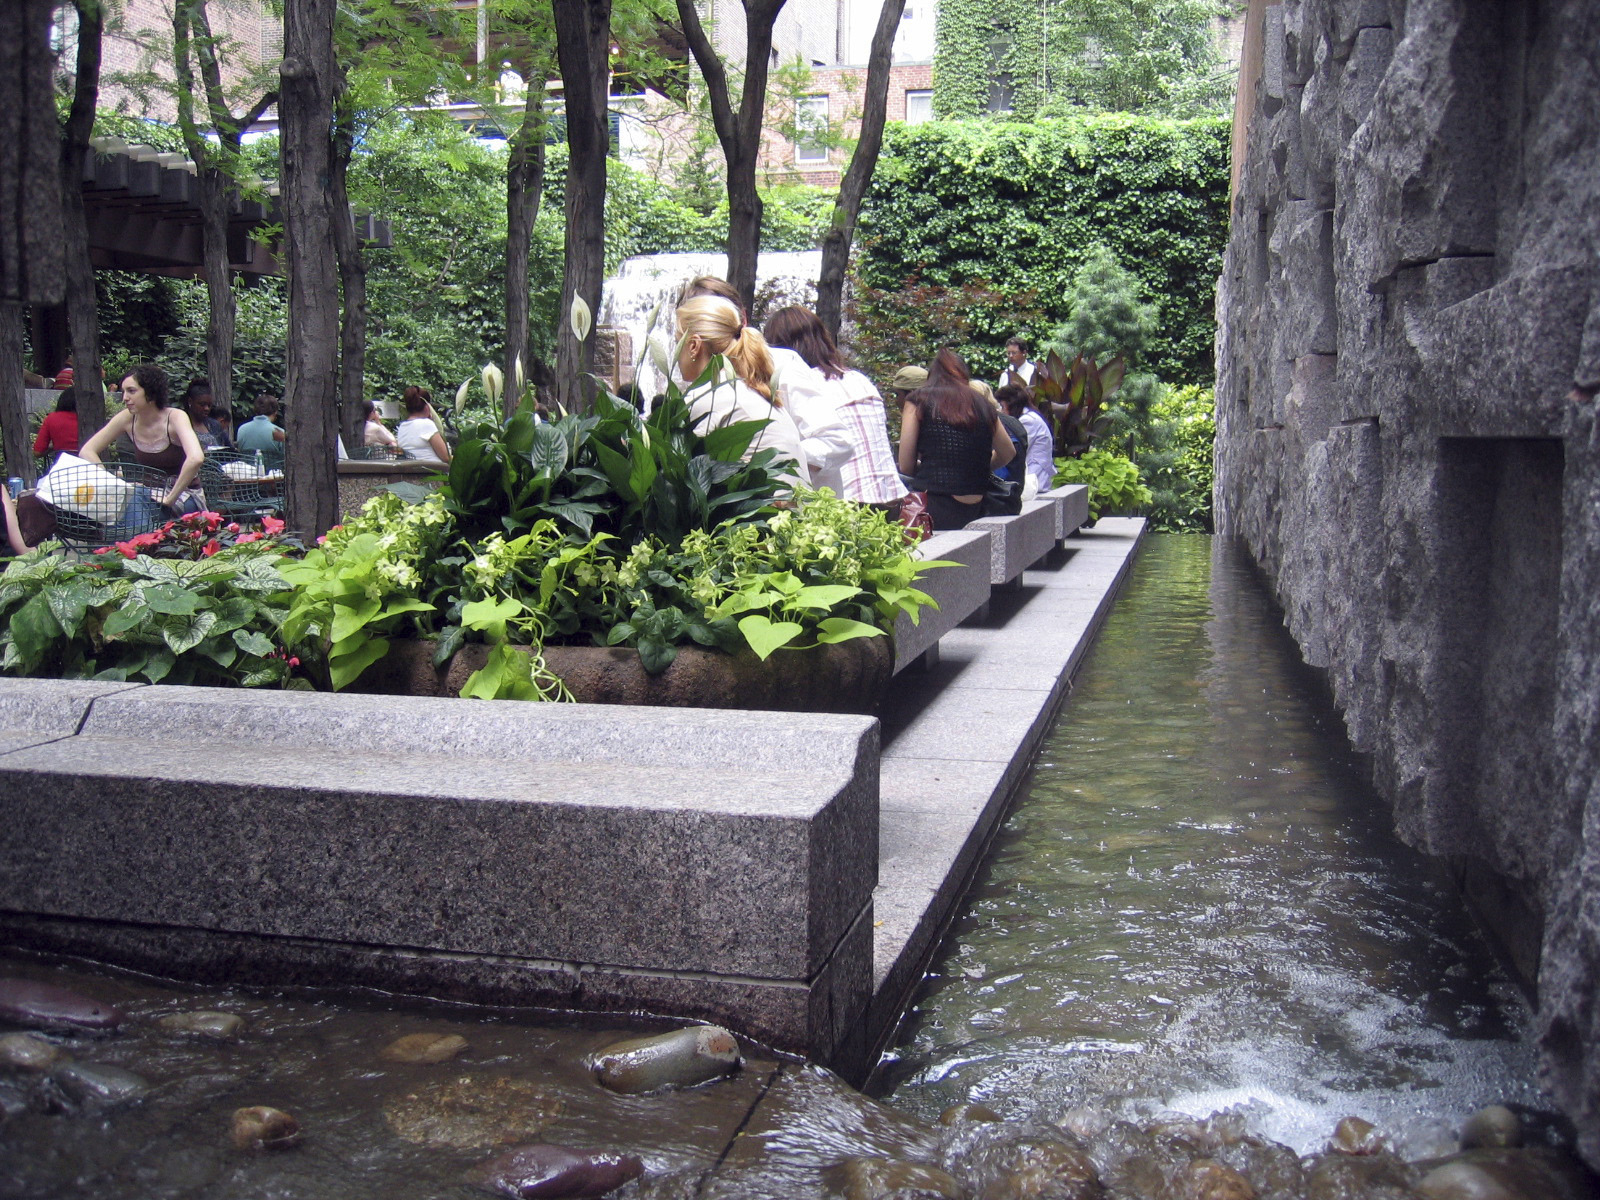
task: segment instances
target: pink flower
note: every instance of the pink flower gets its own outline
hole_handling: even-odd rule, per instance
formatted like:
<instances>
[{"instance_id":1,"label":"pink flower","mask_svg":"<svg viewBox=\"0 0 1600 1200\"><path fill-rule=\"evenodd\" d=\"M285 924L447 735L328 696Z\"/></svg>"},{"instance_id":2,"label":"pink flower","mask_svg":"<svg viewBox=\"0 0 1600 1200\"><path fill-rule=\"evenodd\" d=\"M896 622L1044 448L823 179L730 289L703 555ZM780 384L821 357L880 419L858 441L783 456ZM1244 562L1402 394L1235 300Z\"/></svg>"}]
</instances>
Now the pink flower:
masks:
<instances>
[{"instance_id":1,"label":"pink flower","mask_svg":"<svg viewBox=\"0 0 1600 1200\"><path fill-rule=\"evenodd\" d=\"M300 665L300 661L298 657L289 657L287 661L289 668L298 668Z\"/></svg>"},{"instance_id":2,"label":"pink flower","mask_svg":"<svg viewBox=\"0 0 1600 1200\"><path fill-rule=\"evenodd\" d=\"M109 552L113 548L108 546L103 546L95 549L93 553L97 555L103 555Z\"/></svg>"},{"instance_id":3,"label":"pink flower","mask_svg":"<svg viewBox=\"0 0 1600 1200\"><path fill-rule=\"evenodd\" d=\"M282 532L285 527L286 521L269 516L264 516L262 520L262 525L266 534L277 534Z\"/></svg>"},{"instance_id":4,"label":"pink flower","mask_svg":"<svg viewBox=\"0 0 1600 1200\"><path fill-rule=\"evenodd\" d=\"M201 557L209 557L217 553L221 547L220 542L214 538L208 541L201 550Z\"/></svg>"},{"instance_id":5,"label":"pink flower","mask_svg":"<svg viewBox=\"0 0 1600 1200\"><path fill-rule=\"evenodd\" d=\"M116 543L114 548L128 559L134 559L138 553L138 548L132 541Z\"/></svg>"},{"instance_id":6,"label":"pink flower","mask_svg":"<svg viewBox=\"0 0 1600 1200\"><path fill-rule=\"evenodd\" d=\"M229 522L226 527L227 532L236 534L241 531L241 526L236 522Z\"/></svg>"},{"instance_id":7,"label":"pink flower","mask_svg":"<svg viewBox=\"0 0 1600 1200\"><path fill-rule=\"evenodd\" d=\"M239 536L236 540L236 544L243 545L262 539L266 534L259 532L251 532Z\"/></svg>"}]
</instances>

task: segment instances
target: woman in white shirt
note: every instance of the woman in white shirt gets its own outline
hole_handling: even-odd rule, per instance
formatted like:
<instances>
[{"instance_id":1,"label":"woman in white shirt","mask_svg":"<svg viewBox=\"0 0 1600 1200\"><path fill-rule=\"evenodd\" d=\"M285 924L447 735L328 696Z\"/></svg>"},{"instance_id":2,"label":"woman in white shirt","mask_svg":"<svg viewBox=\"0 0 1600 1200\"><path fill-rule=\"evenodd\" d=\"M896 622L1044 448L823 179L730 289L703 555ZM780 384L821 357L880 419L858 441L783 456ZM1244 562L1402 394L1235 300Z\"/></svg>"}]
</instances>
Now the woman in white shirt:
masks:
<instances>
[{"instance_id":1,"label":"woman in white shirt","mask_svg":"<svg viewBox=\"0 0 1600 1200\"><path fill-rule=\"evenodd\" d=\"M432 419L431 396L425 389L412 385L403 393L403 401L408 415L406 420L400 423L396 432L397 445L409 458L438 465L448 465L452 456L436 422Z\"/></svg>"},{"instance_id":2,"label":"woman in white shirt","mask_svg":"<svg viewBox=\"0 0 1600 1200\"><path fill-rule=\"evenodd\" d=\"M875 386L865 375L845 368L843 358L827 329L814 313L800 306L789 306L769 317L763 330L768 343L798 356L822 382L822 396L850 442L850 453L843 461L813 470L813 485L831 488L837 495L861 503L887 505L898 501L906 494L888 438L884 403Z\"/></svg>"},{"instance_id":3,"label":"woman in white shirt","mask_svg":"<svg viewBox=\"0 0 1600 1200\"><path fill-rule=\"evenodd\" d=\"M683 302L676 311L680 347L678 367L685 380L698 380L716 355L722 357L725 365L719 377L690 389L684 396L696 429L702 436L712 428L741 421L762 420L769 422L746 451L746 457L760 450L773 449L794 465L779 464L778 474L793 484L809 481L810 465L800 434L788 412L774 400L771 388L772 360L761 333L745 325L738 308L720 297L702 296Z\"/></svg>"}]
</instances>

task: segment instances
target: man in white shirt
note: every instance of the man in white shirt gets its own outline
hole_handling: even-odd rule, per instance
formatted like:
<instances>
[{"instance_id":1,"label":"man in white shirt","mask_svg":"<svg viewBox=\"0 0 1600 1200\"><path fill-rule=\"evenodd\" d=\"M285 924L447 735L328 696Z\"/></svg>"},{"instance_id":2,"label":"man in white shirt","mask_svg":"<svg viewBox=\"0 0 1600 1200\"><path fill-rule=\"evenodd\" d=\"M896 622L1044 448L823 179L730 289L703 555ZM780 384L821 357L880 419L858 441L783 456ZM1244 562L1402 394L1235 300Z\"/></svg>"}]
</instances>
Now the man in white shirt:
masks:
<instances>
[{"instance_id":1,"label":"man in white shirt","mask_svg":"<svg viewBox=\"0 0 1600 1200\"><path fill-rule=\"evenodd\" d=\"M1031 387L1035 376L1036 364L1028 359L1029 347L1025 339L1018 337L1013 337L1007 340L1005 348L1007 367L1001 373L997 381L997 387L1020 381L1023 385Z\"/></svg>"}]
</instances>

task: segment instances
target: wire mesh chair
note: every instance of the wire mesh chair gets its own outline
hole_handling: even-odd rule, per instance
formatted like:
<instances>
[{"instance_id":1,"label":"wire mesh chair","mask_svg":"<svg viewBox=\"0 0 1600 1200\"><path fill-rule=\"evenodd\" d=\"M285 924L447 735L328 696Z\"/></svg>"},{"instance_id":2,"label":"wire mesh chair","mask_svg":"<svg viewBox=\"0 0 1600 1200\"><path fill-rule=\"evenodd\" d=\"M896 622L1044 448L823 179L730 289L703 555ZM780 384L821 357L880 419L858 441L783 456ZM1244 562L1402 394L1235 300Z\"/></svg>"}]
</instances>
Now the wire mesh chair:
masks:
<instances>
[{"instance_id":1,"label":"wire mesh chair","mask_svg":"<svg viewBox=\"0 0 1600 1200\"><path fill-rule=\"evenodd\" d=\"M37 495L55 517L54 537L71 549L85 550L108 545L160 528L178 515L160 504L170 485L170 477L158 469L129 462L59 464L41 479Z\"/></svg>"},{"instance_id":2,"label":"wire mesh chair","mask_svg":"<svg viewBox=\"0 0 1600 1200\"><path fill-rule=\"evenodd\" d=\"M282 507L283 474L280 461L277 469L267 463L264 454L259 471L256 453L229 449L217 449L208 452L200 470L199 481L205 495L208 508L233 520L251 522L275 513Z\"/></svg>"}]
</instances>

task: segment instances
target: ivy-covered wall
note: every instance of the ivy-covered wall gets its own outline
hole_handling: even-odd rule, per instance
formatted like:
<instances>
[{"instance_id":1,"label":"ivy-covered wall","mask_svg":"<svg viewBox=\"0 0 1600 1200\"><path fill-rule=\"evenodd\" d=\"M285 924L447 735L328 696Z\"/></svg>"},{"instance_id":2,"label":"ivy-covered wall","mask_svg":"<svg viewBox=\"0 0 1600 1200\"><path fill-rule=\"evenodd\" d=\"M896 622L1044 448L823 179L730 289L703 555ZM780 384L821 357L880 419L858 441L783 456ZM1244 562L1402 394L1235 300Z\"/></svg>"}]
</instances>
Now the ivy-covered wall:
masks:
<instances>
[{"instance_id":1,"label":"ivy-covered wall","mask_svg":"<svg viewBox=\"0 0 1600 1200\"><path fill-rule=\"evenodd\" d=\"M942 0L938 12L934 74L935 108L941 118L971 119L989 111L991 82L1003 78L1010 86L1008 109L1019 119L1032 118L1042 102L1043 32L1035 0Z\"/></svg>"},{"instance_id":2,"label":"ivy-covered wall","mask_svg":"<svg viewBox=\"0 0 1600 1200\"><path fill-rule=\"evenodd\" d=\"M1213 377L1214 297L1228 225L1228 123L1220 119L1173 120L1109 114L1032 123L947 122L891 127L862 216L857 278L865 287L895 289L912 280L923 286L959 288L979 280L1013 293L1035 292L1034 304L1042 314L1037 327L1023 331L1041 344L1066 315L1060 298L1089 247L1102 242L1140 279L1159 312L1158 329L1148 345L1143 366L1170 383L1209 383ZM999 370L1004 336L967 349L975 368Z\"/></svg>"}]
</instances>

